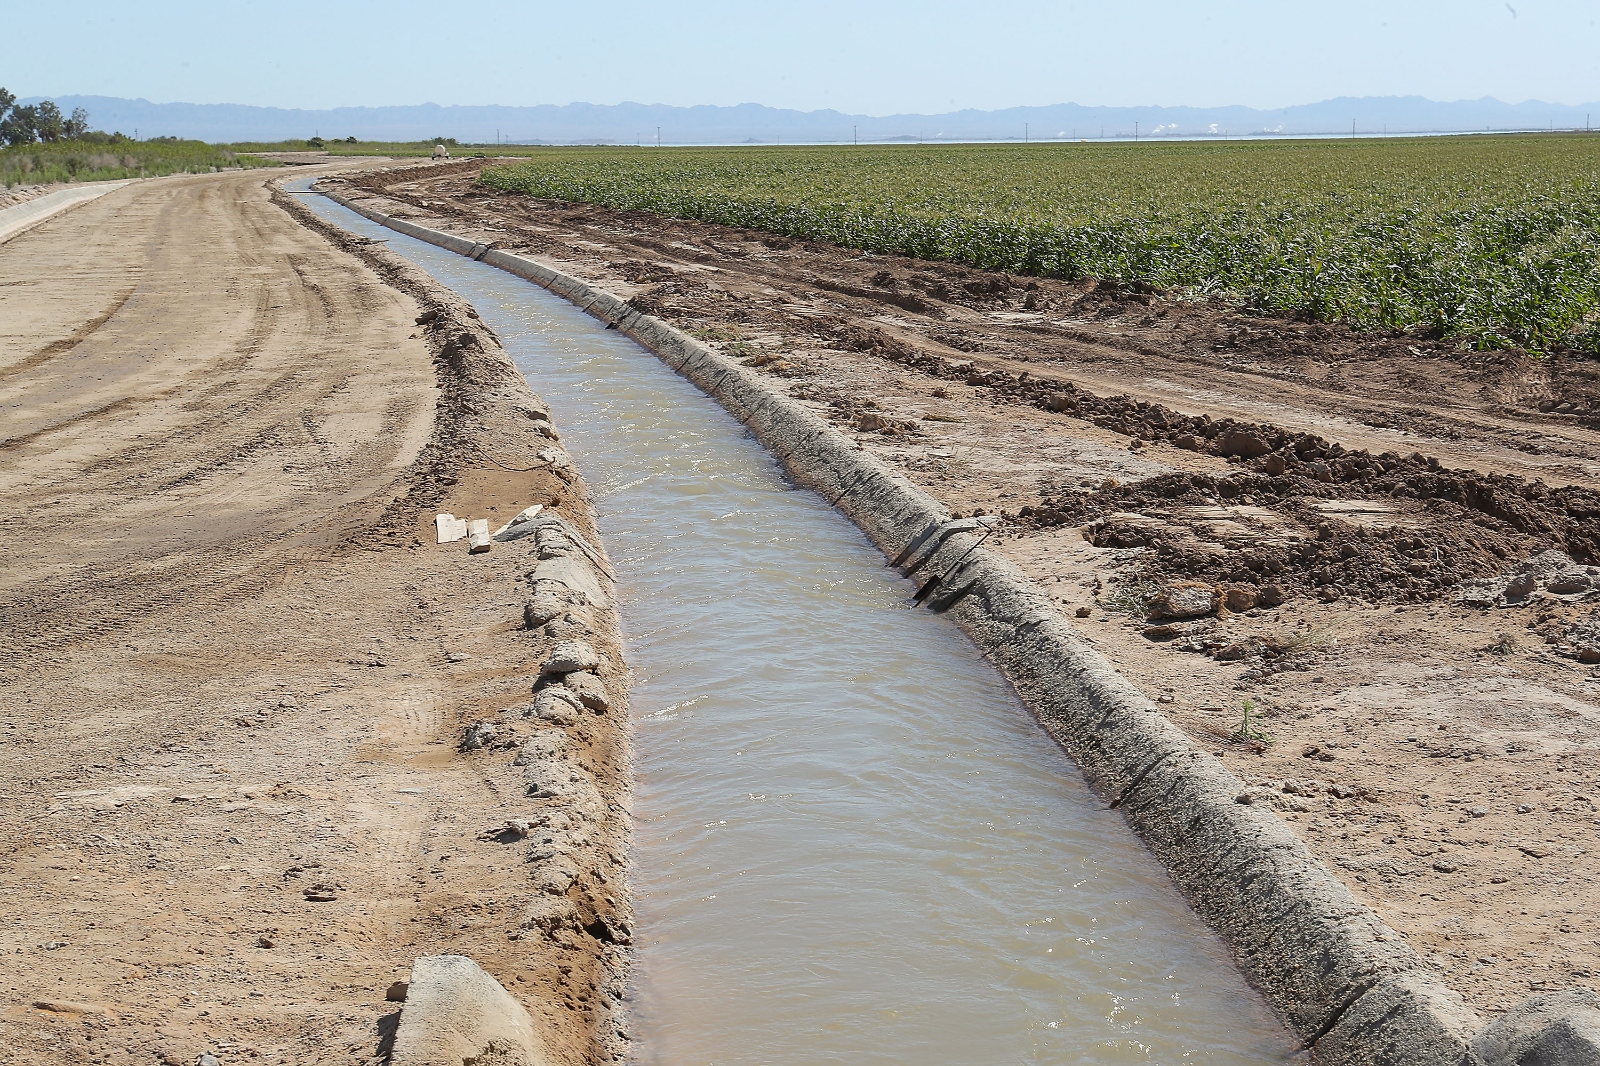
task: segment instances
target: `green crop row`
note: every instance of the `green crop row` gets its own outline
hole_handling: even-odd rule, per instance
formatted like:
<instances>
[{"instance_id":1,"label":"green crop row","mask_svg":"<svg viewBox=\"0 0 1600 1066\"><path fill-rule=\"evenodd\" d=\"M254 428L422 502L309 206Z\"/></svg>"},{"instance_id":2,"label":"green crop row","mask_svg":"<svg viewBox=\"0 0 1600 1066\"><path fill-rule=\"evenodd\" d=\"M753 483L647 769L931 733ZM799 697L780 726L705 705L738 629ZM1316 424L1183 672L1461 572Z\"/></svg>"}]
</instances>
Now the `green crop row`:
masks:
<instances>
[{"instance_id":1,"label":"green crop row","mask_svg":"<svg viewBox=\"0 0 1600 1066\"><path fill-rule=\"evenodd\" d=\"M1485 348L1600 350L1600 136L1533 135L1340 141L1037 145L653 149L547 148L528 161L488 168L481 181L497 189L755 229L881 253L957 262L988 270L1071 279L1106 278L1235 302L1258 311L1343 322L1362 329L1417 331Z\"/></svg>"},{"instance_id":2,"label":"green crop row","mask_svg":"<svg viewBox=\"0 0 1600 1066\"><path fill-rule=\"evenodd\" d=\"M91 139L28 144L0 149L0 185L9 188L19 184L41 184L74 181L94 181L271 165L266 161L201 142L170 139L138 141L100 133Z\"/></svg>"}]
</instances>

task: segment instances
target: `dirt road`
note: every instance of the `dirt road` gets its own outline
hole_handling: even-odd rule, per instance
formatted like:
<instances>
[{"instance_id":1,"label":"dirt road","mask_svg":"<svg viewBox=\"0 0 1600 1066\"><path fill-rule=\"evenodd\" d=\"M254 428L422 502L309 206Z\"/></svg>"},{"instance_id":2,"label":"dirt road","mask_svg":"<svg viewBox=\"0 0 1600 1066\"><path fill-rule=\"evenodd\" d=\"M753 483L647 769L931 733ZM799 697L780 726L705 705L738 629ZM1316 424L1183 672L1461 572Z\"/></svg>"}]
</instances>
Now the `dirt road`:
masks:
<instances>
[{"instance_id":1,"label":"dirt road","mask_svg":"<svg viewBox=\"0 0 1600 1066\"><path fill-rule=\"evenodd\" d=\"M0 1061L189 1063L208 1050L225 1062L367 1062L380 1053L398 1009L384 994L419 954L470 954L543 1019L559 1062L588 1062L602 1055L609 1007L620 991L607 961L627 910L603 874L621 863L622 816L605 816L563 854L577 857L573 878L552 889L524 854L525 832L485 833L517 814L540 818L507 749L531 728L518 715L550 641L521 627L532 538L477 556L433 540L434 509L502 522L534 502L594 532L581 481L534 459L552 444L530 419L536 406L473 314L366 248L341 248L272 201L266 171L141 181L0 246L0 627ZM574 727L575 746L607 796L626 796L621 677L614 629L594 634L611 675L615 712ZM502 718L494 745L458 753L464 725ZM579 922L525 923L558 892Z\"/></svg>"},{"instance_id":2,"label":"dirt road","mask_svg":"<svg viewBox=\"0 0 1600 1066\"><path fill-rule=\"evenodd\" d=\"M1596 987L1600 980L1600 623L1595 616L1600 548L1600 381L1592 360L1465 352L1416 336L1358 336L1333 326L1252 317L1230 308L1105 287L995 275L947 264L883 257L765 234L502 194L475 184L476 163L376 174L350 184L350 195L376 197L382 210L547 261L760 367L872 452L960 513L1005 514L997 546L1055 595L1077 630L1251 786L1243 801L1270 806L1477 1009L1491 1016L1535 992ZM1198 609L1162 611L1161 587L1188 579L1206 587ZM1463 603L1461 581L1487 580L1487 594Z\"/></svg>"}]
</instances>

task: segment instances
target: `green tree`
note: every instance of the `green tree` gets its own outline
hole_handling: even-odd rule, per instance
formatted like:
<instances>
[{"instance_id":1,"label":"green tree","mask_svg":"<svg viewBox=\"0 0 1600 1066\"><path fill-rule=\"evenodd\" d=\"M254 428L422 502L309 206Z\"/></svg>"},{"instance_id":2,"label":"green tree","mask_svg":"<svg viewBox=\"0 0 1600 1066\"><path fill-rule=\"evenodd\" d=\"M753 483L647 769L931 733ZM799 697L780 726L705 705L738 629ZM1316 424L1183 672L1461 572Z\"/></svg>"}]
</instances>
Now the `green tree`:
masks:
<instances>
[{"instance_id":1,"label":"green tree","mask_svg":"<svg viewBox=\"0 0 1600 1066\"><path fill-rule=\"evenodd\" d=\"M0 122L0 141L12 146L31 144L37 140L36 119L36 109L31 106L13 106Z\"/></svg>"},{"instance_id":2,"label":"green tree","mask_svg":"<svg viewBox=\"0 0 1600 1066\"><path fill-rule=\"evenodd\" d=\"M58 106L53 101L45 100L34 106L35 117L34 122L35 132L41 141L52 142L60 140L64 134L65 120Z\"/></svg>"},{"instance_id":3,"label":"green tree","mask_svg":"<svg viewBox=\"0 0 1600 1066\"><path fill-rule=\"evenodd\" d=\"M80 107L74 109L64 124L64 135L70 139L81 139L88 131L88 114L85 109Z\"/></svg>"}]
</instances>

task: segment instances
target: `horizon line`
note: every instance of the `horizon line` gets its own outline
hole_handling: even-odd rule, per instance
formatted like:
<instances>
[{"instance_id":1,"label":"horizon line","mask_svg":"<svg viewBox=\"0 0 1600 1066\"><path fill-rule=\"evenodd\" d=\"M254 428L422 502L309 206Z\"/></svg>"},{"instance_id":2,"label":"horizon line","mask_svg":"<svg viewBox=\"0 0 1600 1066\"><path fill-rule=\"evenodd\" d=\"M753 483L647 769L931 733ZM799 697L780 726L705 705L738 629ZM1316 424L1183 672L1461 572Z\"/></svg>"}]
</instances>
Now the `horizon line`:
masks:
<instances>
[{"instance_id":1,"label":"horizon line","mask_svg":"<svg viewBox=\"0 0 1600 1066\"><path fill-rule=\"evenodd\" d=\"M1069 107L1097 110L1213 110L1236 109L1265 113L1277 112L1345 101L1400 101L1413 100L1441 106L1492 103L1507 107L1537 105L1567 108L1600 107L1600 99L1571 103L1530 98L1518 101L1506 101L1494 96L1442 100L1418 94L1388 95L1339 95L1312 101L1267 107L1236 103L1216 104L1084 104L1069 100L1045 104L1018 104L989 108L969 106L946 111L904 111L882 114L846 111L834 107L806 109L745 101L735 104L666 104L626 100L615 103L595 103L580 99L565 103L513 104L497 103L441 104L436 102L373 104L347 104L319 107L288 107L272 104L254 104L229 101L153 100L143 96L129 97L79 92L75 93L19 95L18 102L80 98L119 100L158 106L237 107L296 112L397 109L431 107L442 109L458 108L557 109L576 107L616 108L625 107L666 108L678 110L708 109L729 110L751 107L803 115L835 114L850 117L884 120L911 117L928 117L969 113L989 114L1018 110L1041 110Z\"/></svg>"}]
</instances>

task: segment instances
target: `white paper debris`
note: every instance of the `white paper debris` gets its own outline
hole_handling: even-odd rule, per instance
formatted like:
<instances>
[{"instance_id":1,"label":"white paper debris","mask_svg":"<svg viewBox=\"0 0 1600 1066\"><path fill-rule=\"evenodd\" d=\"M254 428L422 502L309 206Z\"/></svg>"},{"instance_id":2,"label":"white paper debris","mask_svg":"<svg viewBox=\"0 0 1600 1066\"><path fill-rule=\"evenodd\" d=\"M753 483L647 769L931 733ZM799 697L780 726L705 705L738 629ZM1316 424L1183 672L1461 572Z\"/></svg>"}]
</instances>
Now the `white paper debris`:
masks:
<instances>
[{"instance_id":1,"label":"white paper debris","mask_svg":"<svg viewBox=\"0 0 1600 1066\"><path fill-rule=\"evenodd\" d=\"M435 520L438 544L452 543L468 536L467 520L456 518L453 514L445 513L438 513Z\"/></svg>"}]
</instances>

